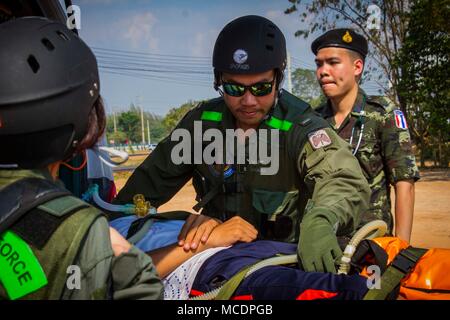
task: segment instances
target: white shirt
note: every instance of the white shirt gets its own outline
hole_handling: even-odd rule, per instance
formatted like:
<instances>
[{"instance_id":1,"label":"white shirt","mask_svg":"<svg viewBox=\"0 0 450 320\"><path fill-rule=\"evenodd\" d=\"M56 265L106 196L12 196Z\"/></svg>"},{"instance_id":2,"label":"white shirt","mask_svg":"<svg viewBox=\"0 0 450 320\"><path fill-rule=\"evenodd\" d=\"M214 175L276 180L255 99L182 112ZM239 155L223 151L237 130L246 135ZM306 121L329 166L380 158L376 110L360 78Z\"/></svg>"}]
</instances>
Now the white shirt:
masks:
<instances>
[{"instance_id":1,"label":"white shirt","mask_svg":"<svg viewBox=\"0 0 450 320\"><path fill-rule=\"evenodd\" d=\"M196 276L203 263L210 257L216 253L229 247L218 247L216 248L212 248L195 255L183 263L163 280L164 290L164 300L187 300Z\"/></svg>"}]
</instances>

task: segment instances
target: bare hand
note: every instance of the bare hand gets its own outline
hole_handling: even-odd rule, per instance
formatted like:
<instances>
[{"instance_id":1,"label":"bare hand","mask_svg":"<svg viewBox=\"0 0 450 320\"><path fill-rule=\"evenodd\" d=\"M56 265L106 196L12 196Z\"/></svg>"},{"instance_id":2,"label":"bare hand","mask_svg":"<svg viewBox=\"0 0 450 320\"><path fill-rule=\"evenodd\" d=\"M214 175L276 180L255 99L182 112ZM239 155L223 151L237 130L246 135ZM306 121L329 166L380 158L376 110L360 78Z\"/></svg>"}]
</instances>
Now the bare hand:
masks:
<instances>
[{"instance_id":1,"label":"bare hand","mask_svg":"<svg viewBox=\"0 0 450 320\"><path fill-rule=\"evenodd\" d=\"M214 247L229 246L238 242L251 242L257 238L258 232L253 225L248 222L242 218L238 216L234 216L234 217L224 222L215 228L210 235L208 243L208 247Z\"/></svg>"},{"instance_id":2,"label":"bare hand","mask_svg":"<svg viewBox=\"0 0 450 320\"><path fill-rule=\"evenodd\" d=\"M110 238L113 252L116 257L122 255L120 254L124 253L128 252L131 248L131 244L115 229L111 227L109 227L110 233Z\"/></svg>"},{"instance_id":3,"label":"bare hand","mask_svg":"<svg viewBox=\"0 0 450 320\"><path fill-rule=\"evenodd\" d=\"M195 250L200 243L200 240L204 245L207 241L213 229L219 225L222 221L203 215L191 214L186 220L178 237L179 243L178 241L179 246L183 246L184 250Z\"/></svg>"}]
</instances>

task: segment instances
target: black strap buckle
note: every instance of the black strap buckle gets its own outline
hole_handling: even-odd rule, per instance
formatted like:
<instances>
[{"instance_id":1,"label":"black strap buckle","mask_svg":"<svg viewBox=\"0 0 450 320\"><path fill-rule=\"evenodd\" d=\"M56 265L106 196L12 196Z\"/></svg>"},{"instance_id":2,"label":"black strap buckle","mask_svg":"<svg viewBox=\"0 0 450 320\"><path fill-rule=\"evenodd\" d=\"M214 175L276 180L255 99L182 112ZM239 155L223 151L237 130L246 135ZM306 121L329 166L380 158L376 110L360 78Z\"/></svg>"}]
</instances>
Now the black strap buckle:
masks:
<instances>
[{"instance_id":1,"label":"black strap buckle","mask_svg":"<svg viewBox=\"0 0 450 320\"><path fill-rule=\"evenodd\" d=\"M418 260L417 257L416 257L408 252L408 248L407 248L403 250L396 256L391 265L400 271L405 274L407 274L413 269L416 264Z\"/></svg>"}]
</instances>

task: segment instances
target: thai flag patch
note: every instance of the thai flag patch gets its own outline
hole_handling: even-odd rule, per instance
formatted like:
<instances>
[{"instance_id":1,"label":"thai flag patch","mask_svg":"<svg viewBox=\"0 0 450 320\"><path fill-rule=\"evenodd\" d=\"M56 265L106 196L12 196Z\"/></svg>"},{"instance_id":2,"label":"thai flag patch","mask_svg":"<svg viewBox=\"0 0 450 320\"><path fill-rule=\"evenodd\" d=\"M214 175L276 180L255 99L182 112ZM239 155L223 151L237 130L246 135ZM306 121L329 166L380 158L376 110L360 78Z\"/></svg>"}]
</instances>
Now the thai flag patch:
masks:
<instances>
[{"instance_id":1,"label":"thai flag patch","mask_svg":"<svg viewBox=\"0 0 450 320\"><path fill-rule=\"evenodd\" d=\"M394 110L395 120L395 121L397 128L403 129L407 129L408 127L405 116L401 110Z\"/></svg>"}]
</instances>

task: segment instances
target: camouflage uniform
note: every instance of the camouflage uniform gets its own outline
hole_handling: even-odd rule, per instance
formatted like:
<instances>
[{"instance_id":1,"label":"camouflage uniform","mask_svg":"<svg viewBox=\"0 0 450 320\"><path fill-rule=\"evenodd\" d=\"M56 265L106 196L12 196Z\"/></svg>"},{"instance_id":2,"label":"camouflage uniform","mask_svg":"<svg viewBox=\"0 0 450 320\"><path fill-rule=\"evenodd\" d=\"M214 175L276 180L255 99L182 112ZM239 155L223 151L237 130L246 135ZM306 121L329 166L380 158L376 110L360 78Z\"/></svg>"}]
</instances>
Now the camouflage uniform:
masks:
<instances>
[{"instance_id":1,"label":"camouflage uniform","mask_svg":"<svg viewBox=\"0 0 450 320\"><path fill-rule=\"evenodd\" d=\"M393 218L391 212L390 185L399 181L411 179L415 181L419 179L419 173L412 150L411 138L405 122L403 126L396 124L396 113L400 113L394 105L381 97L368 96L360 88L352 111L338 129L336 126L330 101L316 109L330 124L339 135L349 143L354 128L352 147L354 151L358 143L361 130L361 119L364 124L361 142L356 154L358 160L369 183L371 190L370 206L368 211L361 216L361 225L376 219L382 219L388 223L388 230L392 234L393 226ZM363 115L360 119L362 109Z\"/></svg>"}]
</instances>

